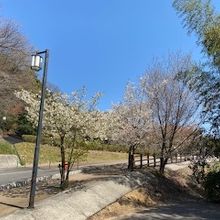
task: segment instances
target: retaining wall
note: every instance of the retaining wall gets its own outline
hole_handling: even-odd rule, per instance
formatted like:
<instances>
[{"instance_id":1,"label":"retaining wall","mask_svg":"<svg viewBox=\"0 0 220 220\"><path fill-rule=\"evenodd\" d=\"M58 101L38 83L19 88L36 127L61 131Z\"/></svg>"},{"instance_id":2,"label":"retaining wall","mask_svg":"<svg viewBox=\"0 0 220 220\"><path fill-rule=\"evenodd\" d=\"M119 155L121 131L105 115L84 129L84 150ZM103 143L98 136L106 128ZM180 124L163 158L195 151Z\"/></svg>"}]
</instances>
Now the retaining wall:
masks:
<instances>
[{"instance_id":1,"label":"retaining wall","mask_svg":"<svg viewBox=\"0 0 220 220\"><path fill-rule=\"evenodd\" d=\"M0 169L3 168L12 168L19 167L20 165L20 163L18 157L15 155L0 155Z\"/></svg>"}]
</instances>

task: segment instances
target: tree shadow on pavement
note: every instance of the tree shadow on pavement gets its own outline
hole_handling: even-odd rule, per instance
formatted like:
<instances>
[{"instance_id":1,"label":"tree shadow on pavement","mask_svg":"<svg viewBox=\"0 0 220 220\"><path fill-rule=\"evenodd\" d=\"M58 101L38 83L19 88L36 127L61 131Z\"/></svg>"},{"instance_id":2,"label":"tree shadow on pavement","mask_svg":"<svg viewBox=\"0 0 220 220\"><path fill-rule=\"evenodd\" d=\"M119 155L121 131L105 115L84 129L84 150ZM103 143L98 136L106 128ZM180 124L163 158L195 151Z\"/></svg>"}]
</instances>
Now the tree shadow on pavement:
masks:
<instances>
[{"instance_id":1,"label":"tree shadow on pavement","mask_svg":"<svg viewBox=\"0 0 220 220\"><path fill-rule=\"evenodd\" d=\"M125 164L117 164L113 165L93 166L83 167L82 169L82 173L90 174L103 175L122 175L128 172L127 169L127 165Z\"/></svg>"}]
</instances>

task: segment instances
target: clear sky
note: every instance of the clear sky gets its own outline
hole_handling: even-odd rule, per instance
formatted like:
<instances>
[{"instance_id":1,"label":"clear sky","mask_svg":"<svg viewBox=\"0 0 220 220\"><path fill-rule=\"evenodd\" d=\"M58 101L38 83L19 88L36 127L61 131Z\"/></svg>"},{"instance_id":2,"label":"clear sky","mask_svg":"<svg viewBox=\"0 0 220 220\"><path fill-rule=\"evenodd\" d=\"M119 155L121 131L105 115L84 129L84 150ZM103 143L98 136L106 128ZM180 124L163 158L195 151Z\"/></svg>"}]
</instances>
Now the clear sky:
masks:
<instances>
[{"instance_id":1,"label":"clear sky","mask_svg":"<svg viewBox=\"0 0 220 220\"><path fill-rule=\"evenodd\" d=\"M109 109L112 103L120 101L123 95L123 91L125 86L128 81L136 81L139 76L143 73L154 57L159 57L164 56L169 52L180 50L187 53L191 53L193 57L197 60L201 57L200 50L196 44L196 39L192 36L188 36L185 29L181 26L181 20L173 9L171 0L59 0L0 0L0 11L2 17L12 19L18 23L22 32L33 46L39 50L50 49L49 72L49 81L58 86L63 92L70 92L85 85L90 95L98 91L104 93L99 106L102 109ZM216 0L213 4L218 4Z\"/></svg>"}]
</instances>

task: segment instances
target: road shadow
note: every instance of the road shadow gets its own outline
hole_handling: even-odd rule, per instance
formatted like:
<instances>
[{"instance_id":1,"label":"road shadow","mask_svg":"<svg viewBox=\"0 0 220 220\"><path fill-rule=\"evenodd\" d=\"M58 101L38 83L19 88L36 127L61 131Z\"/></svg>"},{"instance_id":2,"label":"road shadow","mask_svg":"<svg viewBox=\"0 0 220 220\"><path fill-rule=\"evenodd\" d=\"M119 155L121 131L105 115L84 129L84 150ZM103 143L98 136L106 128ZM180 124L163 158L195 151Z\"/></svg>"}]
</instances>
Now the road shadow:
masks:
<instances>
[{"instance_id":1,"label":"road shadow","mask_svg":"<svg viewBox=\"0 0 220 220\"><path fill-rule=\"evenodd\" d=\"M82 173L88 174L103 175L123 175L127 173L128 172L126 164L115 164L113 165L93 166L83 167L82 169Z\"/></svg>"},{"instance_id":2,"label":"road shadow","mask_svg":"<svg viewBox=\"0 0 220 220\"><path fill-rule=\"evenodd\" d=\"M186 220L184 219L197 220L203 219L212 220L219 220L220 218L220 205L206 202L202 201L186 201L186 202L167 204L162 205L155 207L142 210L144 211L139 211L134 214L127 216L119 218L121 220L143 220L148 219L163 220L167 219L172 220Z\"/></svg>"}]
</instances>

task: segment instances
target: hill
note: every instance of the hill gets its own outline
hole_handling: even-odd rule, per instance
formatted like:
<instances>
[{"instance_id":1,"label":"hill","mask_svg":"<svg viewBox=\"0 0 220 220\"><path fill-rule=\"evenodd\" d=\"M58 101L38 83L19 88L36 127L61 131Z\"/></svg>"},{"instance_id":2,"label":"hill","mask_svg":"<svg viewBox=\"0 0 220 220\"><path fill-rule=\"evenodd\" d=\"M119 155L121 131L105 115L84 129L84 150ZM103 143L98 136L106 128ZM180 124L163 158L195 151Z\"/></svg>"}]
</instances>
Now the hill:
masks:
<instances>
[{"instance_id":1,"label":"hill","mask_svg":"<svg viewBox=\"0 0 220 220\"><path fill-rule=\"evenodd\" d=\"M16 121L18 114L24 111L24 104L15 97L14 92L22 88L30 91L34 91L39 90L40 82L34 72L30 68L30 62L31 52L33 49L22 34L16 24L15 24L10 21L6 21L1 18L0 21L0 104L1 108L0 113L0 129L4 130L4 123L8 124L6 130L13 130L14 127L16 127ZM2 117L6 115L7 123L2 121Z\"/></svg>"}]
</instances>

